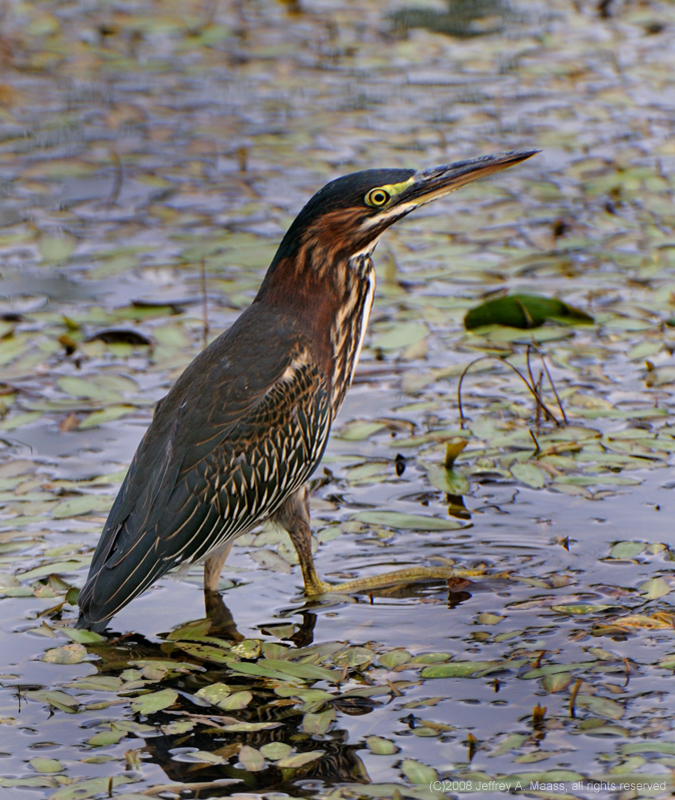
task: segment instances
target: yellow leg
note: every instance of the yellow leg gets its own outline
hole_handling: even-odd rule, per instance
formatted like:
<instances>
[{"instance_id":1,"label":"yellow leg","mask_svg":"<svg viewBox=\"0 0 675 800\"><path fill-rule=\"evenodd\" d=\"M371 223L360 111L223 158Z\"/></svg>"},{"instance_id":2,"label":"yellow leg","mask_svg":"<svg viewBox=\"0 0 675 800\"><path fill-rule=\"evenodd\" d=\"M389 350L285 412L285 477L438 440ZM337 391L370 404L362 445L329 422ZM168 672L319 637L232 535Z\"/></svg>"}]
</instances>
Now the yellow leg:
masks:
<instances>
[{"instance_id":1,"label":"yellow leg","mask_svg":"<svg viewBox=\"0 0 675 800\"><path fill-rule=\"evenodd\" d=\"M309 515L307 491L304 485L287 499L274 515L273 519L287 531L297 552L302 572L305 592L309 596L322 594L332 590L331 586L320 580L315 568L311 551L311 533Z\"/></svg>"},{"instance_id":2,"label":"yellow leg","mask_svg":"<svg viewBox=\"0 0 675 800\"><path fill-rule=\"evenodd\" d=\"M332 585L322 581L316 572L311 551L311 534L307 491L304 485L283 504L273 517L274 521L281 525L289 534L298 555L303 577L305 593L308 597L330 592L343 594L365 592L391 586L425 580L449 580L460 590L467 582L467 578L485 575L485 570L464 570L453 567L411 567L375 576Z\"/></svg>"}]
</instances>

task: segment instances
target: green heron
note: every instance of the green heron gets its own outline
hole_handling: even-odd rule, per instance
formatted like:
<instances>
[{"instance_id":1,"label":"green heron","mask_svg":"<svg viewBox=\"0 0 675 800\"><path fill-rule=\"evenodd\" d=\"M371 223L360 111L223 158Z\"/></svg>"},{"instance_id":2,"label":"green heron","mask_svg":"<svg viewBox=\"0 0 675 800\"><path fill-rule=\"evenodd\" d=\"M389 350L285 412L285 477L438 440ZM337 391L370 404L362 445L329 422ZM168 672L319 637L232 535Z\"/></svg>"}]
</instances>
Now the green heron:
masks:
<instances>
[{"instance_id":1,"label":"green heron","mask_svg":"<svg viewBox=\"0 0 675 800\"><path fill-rule=\"evenodd\" d=\"M468 183L521 162L538 151L526 150L491 155L424 170L378 169L356 172L330 182L306 204L284 237L251 306L221 335L196 357L158 406L111 510L93 558L87 582L81 592L79 626L102 630L109 619L171 568L204 560L204 592L212 595L233 540L269 518L286 528L299 557L306 595L316 595L334 588L320 581L313 565L306 482L321 460L333 422L350 386L365 334L376 285L371 254L384 231L413 210Z\"/></svg>"}]
</instances>

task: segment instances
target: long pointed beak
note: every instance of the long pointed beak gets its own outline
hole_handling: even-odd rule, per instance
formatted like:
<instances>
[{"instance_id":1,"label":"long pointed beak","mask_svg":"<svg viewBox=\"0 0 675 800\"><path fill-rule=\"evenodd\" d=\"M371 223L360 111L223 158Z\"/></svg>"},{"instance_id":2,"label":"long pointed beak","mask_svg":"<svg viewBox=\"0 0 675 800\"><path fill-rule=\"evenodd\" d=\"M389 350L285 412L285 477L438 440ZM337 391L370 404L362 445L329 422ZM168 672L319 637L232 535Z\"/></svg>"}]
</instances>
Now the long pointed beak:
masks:
<instances>
[{"instance_id":1,"label":"long pointed beak","mask_svg":"<svg viewBox=\"0 0 675 800\"><path fill-rule=\"evenodd\" d=\"M397 198L393 208L405 209L406 213L426 203L450 193L467 184L485 176L498 172L523 161L541 151L532 148L532 150L512 151L479 157L419 171L413 175L411 184Z\"/></svg>"}]
</instances>

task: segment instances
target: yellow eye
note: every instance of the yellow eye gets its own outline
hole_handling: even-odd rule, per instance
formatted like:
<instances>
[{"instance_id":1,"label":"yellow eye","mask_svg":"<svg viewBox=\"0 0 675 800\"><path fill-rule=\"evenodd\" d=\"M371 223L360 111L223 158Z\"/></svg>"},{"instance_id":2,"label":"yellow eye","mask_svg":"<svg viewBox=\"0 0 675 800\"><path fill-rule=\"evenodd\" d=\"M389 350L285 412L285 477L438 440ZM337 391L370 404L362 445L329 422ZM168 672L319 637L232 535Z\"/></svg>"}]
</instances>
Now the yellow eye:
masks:
<instances>
[{"instance_id":1,"label":"yellow eye","mask_svg":"<svg viewBox=\"0 0 675 800\"><path fill-rule=\"evenodd\" d=\"M376 188L369 191L365 197L366 204L373 207L380 207L386 204L390 199L390 194L384 188Z\"/></svg>"}]
</instances>

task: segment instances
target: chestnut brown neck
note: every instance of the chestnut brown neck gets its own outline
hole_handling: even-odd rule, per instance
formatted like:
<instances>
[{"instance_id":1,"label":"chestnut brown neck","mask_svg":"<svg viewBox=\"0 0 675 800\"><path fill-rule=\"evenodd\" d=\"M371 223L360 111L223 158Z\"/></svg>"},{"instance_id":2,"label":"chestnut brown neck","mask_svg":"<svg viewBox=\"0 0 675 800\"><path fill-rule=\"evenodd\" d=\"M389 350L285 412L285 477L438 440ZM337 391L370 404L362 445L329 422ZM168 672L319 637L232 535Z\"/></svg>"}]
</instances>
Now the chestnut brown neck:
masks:
<instances>
[{"instance_id":1,"label":"chestnut brown neck","mask_svg":"<svg viewBox=\"0 0 675 800\"><path fill-rule=\"evenodd\" d=\"M325 252L318 254L314 248L303 247L296 253L296 257L281 259L275 263L266 276L255 300L292 316L295 322L303 329L312 348L312 355L329 380L333 418L337 413L351 382L363 341L371 308L375 284L375 273L369 252L327 263L317 255L326 256Z\"/></svg>"}]
</instances>

